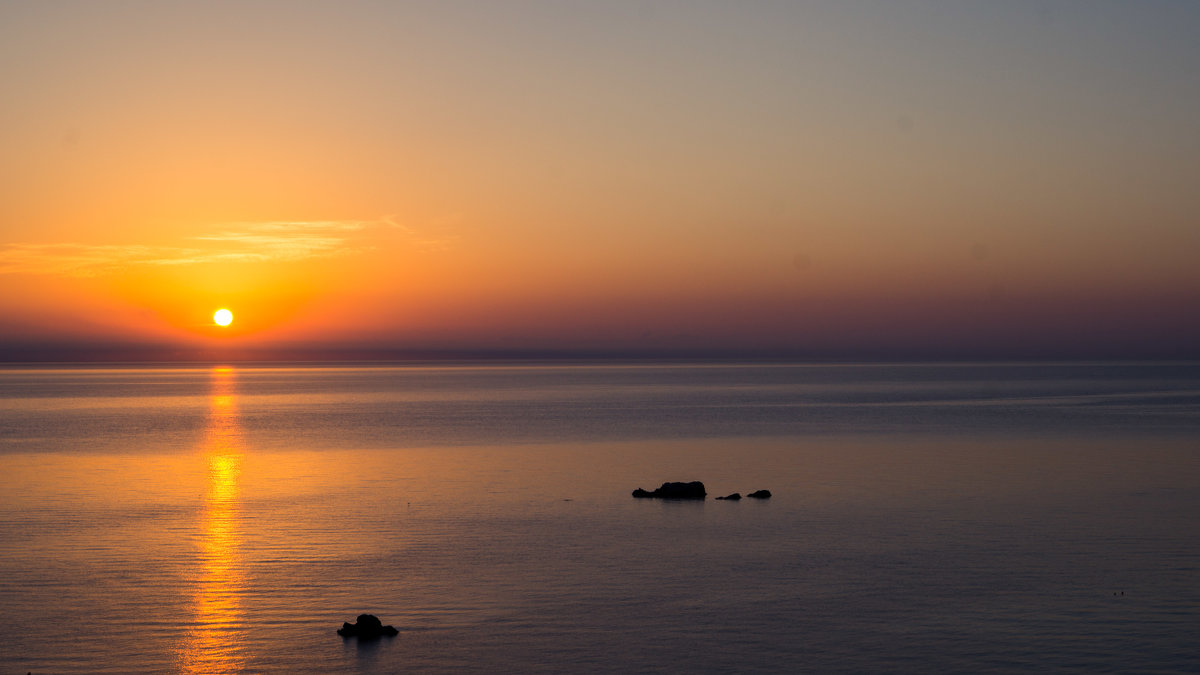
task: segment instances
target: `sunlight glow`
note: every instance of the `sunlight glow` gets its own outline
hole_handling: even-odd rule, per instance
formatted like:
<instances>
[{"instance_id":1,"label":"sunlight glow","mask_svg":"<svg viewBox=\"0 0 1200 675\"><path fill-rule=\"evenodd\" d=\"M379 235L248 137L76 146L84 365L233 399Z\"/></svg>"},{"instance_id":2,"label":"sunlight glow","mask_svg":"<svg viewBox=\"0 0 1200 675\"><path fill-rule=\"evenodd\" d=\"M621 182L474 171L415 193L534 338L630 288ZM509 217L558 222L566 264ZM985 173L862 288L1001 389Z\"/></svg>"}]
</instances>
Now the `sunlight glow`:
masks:
<instances>
[{"instance_id":1,"label":"sunlight glow","mask_svg":"<svg viewBox=\"0 0 1200 675\"><path fill-rule=\"evenodd\" d=\"M227 326L232 322L233 318L232 312L227 309L219 309L215 313L213 318L215 323L221 326Z\"/></svg>"}]
</instances>

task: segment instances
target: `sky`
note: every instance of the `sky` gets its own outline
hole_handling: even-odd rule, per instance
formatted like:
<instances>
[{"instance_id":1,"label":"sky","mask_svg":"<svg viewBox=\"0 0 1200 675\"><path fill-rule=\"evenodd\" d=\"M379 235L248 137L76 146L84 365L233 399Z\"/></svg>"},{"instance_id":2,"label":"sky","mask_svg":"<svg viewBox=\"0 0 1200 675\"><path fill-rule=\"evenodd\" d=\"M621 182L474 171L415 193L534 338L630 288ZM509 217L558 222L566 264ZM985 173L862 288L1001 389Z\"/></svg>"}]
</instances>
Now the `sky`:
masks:
<instances>
[{"instance_id":1,"label":"sky","mask_svg":"<svg viewBox=\"0 0 1200 675\"><path fill-rule=\"evenodd\" d=\"M711 2L32 2L0 0L0 360L314 358L491 355L786 357L800 359L1200 358L1200 4L1179 0ZM232 310L235 322L220 328L211 318L218 307Z\"/></svg>"}]
</instances>

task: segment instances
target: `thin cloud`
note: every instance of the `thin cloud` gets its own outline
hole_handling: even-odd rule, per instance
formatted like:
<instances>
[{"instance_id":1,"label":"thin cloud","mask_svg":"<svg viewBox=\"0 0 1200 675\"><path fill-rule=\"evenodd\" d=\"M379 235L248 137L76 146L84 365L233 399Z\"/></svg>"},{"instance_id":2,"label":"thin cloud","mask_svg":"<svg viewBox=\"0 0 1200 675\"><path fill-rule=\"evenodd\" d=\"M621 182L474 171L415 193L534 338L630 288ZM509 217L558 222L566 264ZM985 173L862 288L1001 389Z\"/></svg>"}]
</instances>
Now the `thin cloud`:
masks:
<instances>
[{"instance_id":1,"label":"thin cloud","mask_svg":"<svg viewBox=\"0 0 1200 675\"><path fill-rule=\"evenodd\" d=\"M377 221L274 221L254 223L234 223L227 225L230 227L259 232L271 232L276 231L285 232L322 231L356 231L383 225L396 226L388 217Z\"/></svg>"},{"instance_id":2,"label":"thin cloud","mask_svg":"<svg viewBox=\"0 0 1200 675\"><path fill-rule=\"evenodd\" d=\"M167 249L136 245L97 245L77 243L39 244L20 243L5 246L0 252L0 273L11 274L27 274L89 276L127 264L144 263L164 256L173 263L183 263L185 259L196 254L185 249Z\"/></svg>"},{"instance_id":3,"label":"thin cloud","mask_svg":"<svg viewBox=\"0 0 1200 675\"><path fill-rule=\"evenodd\" d=\"M114 245L75 243L18 243L0 247L0 274L91 276L137 266L174 266L212 263L290 261L349 254L367 248L361 240L368 230L383 227L399 227L407 233L412 233L389 219L375 221L279 221L229 224L220 232L190 237L186 242L197 244L178 246Z\"/></svg>"}]
</instances>

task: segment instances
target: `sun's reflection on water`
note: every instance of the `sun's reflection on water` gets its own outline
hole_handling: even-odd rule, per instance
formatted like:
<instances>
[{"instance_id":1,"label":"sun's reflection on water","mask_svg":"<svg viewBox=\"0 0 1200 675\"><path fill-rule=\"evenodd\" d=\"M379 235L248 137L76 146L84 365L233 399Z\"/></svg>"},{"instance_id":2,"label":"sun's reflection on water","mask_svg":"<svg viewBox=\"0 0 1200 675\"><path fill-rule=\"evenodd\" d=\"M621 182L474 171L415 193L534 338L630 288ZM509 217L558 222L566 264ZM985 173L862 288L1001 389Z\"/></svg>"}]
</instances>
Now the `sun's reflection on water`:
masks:
<instances>
[{"instance_id":1,"label":"sun's reflection on water","mask_svg":"<svg viewBox=\"0 0 1200 675\"><path fill-rule=\"evenodd\" d=\"M200 517L198 548L199 567L192 571L192 628L183 648L181 664L183 672L226 672L240 670L244 664L245 631L242 602L245 583L242 547L240 480L243 456L236 390L236 371L232 368L213 368L210 375L209 415L201 453L207 464L207 488Z\"/></svg>"}]
</instances>

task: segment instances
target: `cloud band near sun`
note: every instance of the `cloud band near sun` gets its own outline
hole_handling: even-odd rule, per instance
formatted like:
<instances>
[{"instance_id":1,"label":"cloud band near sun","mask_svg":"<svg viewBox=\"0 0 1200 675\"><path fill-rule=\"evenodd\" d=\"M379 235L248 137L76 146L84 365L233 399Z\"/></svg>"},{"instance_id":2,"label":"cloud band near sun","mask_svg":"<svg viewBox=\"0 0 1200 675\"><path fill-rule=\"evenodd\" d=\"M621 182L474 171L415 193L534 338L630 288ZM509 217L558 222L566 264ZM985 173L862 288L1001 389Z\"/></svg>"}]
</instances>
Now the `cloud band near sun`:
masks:
<instances>
[{"instance_id":1,"label":"cloud band near sun","mask_svg":"<svg viewBox=\"0 0 1200 675\"><path fill-rule=\"evenodd\" d=\"M386 228L410 231L387 218L373 221L280 221L229 224L210 234L192 236L179 246L162 246L74 243L16 243L0 247L0 274L17 274L75 276L92 276L138 266L170 266L214 263L290 261L349 254L365 249L371 231Z\"/></svg>"}]
</instances>

